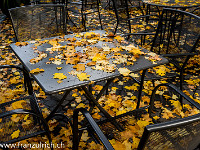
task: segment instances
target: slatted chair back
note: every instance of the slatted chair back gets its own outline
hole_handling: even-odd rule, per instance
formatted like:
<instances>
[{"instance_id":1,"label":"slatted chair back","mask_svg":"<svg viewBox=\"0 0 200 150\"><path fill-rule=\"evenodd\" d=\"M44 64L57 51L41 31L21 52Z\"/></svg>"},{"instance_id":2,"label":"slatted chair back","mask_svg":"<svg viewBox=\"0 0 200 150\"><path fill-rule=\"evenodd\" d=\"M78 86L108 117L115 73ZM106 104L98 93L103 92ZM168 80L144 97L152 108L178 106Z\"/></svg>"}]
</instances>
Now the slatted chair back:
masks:
<instances>
[{"instance_id":1,"label":"slatted chair back","mask_svg":"<svg viewBox=\"0 0 200 150\"><path fill-rule=\"evenodd\" d=\"M161 16L159 22L155 36L152 44L151 51L157 52L159 54L185 54L189 53L194 52L196 48L200 38L200 17L188 12L173 9L165 8Z\"/></svg>"},{"instance_id":2,"label":"slatted chair back","mask_svg":"<svg viewBox=\"0 0 200 150\"><path fill-rule=\"evenodd\" d=\"M25 6L14 8L9 10L12 21L13 26L17 41L23 41L37 39L46 38L58 35L65 34L66 34L66 27L65 10L65 6L61 4L40 4L36 5L33 5Z\"/></svg>"},{"instance_id":3,"label":"slatted chair back","mask_svg":"<svg viewBox=\"0 0 200 150\"><path fill-rule=\"evenodd\" d=\"M179 149L186 150L190 150L194 149L198 147L200 143L200 114L196 114L198 115L190 116L188 117L175 120L157 124L154 124L146 126L142 137L138 147L139 150L142 149L154 150L161 149L167 149L174 150Z\"/></svg>"}]
</instances>

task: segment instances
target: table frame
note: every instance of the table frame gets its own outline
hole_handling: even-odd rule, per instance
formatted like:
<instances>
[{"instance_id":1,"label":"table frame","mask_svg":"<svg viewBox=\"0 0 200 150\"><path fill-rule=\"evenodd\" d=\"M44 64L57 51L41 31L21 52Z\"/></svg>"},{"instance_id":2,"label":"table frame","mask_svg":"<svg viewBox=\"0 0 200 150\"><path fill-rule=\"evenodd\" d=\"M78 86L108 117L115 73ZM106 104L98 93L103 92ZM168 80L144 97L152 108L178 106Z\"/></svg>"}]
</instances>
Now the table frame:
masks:
<instances>
[{"instance_id":1,"label":"table frame","mask_svg":"<svg viewBox=\"0 0 200 150\"><path fill-rule=\"evenodd\" d=\"M112 116L105 110L104 110L98 102L98 100L108 88L108 87L116 77L120 77L121 75L119 72L115 71L115 73L108 73L110 74L105 77L101 77L106 74L102 74L97 78L96 78L95 82L102 81L107 81L103 88L97 96L96 98L92 95L91 90L90 92L91 86L87 90L86 86L90 85L90 81L86 81L80 82L80 81L72 86L68 86L67 84L64 84L65 87L62 87L61 84L53 85L50 86L58 86L60 87L56 90L54 89L51 91L47 89L46 89L45 85L44 85L46 81L42 81L46 79L48 80L49 74L53 74L53 69L51 66L53 65L51 65L43 69L50 69L50 71L48 75L47 73L47 77L43 77L42 73L40 74L32 74L33 77L36 81L39 84L46 94L50 94L57 93L62 91L66 91L65 92L63 96L50 114L46 119L47 120L51 119L54 116L58 109L66 98L72 89L84 90L85 94L83 95L89 100L91 108L90 107L90 112L93 110L94 106L97 106L99 110L103 113L106 118L112 118ZM37 68L41 65L43 60L36 64L32 65L29 62L29 54L32 59L33 51L30 49L32 45L31 44L26 46L18 47L13 43L12 45L11 43L11 47L14 52L21 61L25 68L28 72L33 69ZM137 60L140 62L134 62L136 63L132 66L128 66L131 67L135 67L135 68L131 70L134 72L144 70L143 73L142 77L143 79L140 86L140 91L141 91L138 96L138 104L137 109L139 106L139 99L140 99L143 86L144 76L146 69L156 66L168 63L168 59L162 57L161 56L162 60L156 64L154 64L148 60L145 59L144 56L140 56L140 59ZM114 124L119 131L123 131L124 130L122 126L118 124L116 120L112 120L112 124ZM105 31L94 31L93 32L105 34ZM145 66L145 61L150 62L150 63ZM64 38L68 37L72 37L74 35L68 35ZM147 50L143 49L145 52L149 52ZM41 50L45 48L41 46ZM55 79L51 79L51 80L55 82ZM71 100L67 103L70 104ZM56 64L52 66L56 67ZM142 64L139 63L144 63Z\"/></svg>"}]
</instances>

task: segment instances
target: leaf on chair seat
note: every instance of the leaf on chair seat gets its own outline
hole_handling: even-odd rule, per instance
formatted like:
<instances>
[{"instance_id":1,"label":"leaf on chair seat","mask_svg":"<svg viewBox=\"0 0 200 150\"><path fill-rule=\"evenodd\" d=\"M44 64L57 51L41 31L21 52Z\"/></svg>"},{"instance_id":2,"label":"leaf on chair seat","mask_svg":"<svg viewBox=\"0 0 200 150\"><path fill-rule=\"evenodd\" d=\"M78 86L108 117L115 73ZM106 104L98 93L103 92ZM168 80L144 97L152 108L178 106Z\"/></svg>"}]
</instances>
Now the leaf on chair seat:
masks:
<instances>
[{"instance_id":1,"label":"leaf on chair seat","mask_svg":"<svg viewBox=\"0 0 200 150\"><path fill-rule=\"evenodd\" d=\"M11 134L12 138L12 139L20 137L19 136L20 130L19 129L15 131Z\"/></svg>"}]
</instances>

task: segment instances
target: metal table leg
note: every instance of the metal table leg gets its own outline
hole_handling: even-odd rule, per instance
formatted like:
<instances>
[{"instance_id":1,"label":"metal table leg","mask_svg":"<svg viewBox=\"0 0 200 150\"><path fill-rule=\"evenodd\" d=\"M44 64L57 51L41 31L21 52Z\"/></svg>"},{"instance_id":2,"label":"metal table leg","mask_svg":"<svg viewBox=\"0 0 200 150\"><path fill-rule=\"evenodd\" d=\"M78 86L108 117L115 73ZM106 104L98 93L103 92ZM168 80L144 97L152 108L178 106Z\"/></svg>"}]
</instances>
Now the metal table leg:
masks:
<instances>
[{"instance_id":1,"label":"metal table leg","mask_svg":"<svg viewBox=\"0 0 200 150\"><path fill-rule=\"evenodd\" d=\"M59 102L53 110L52 112L51 110L51 112L47 117L46 119L47 121L51 119L54 115L63 102L70 92L72 90L67 90L60 101Z\"/></svg>"},{"instance_id":2,"label":"metal table leg","mask_svg":"<svg viewBox=\"0 0 200 150\"><path fill-rule=\"evenodd\" d=\"M85 92L86 97L88 97L90 101L92 101L99 109L105 116L107 118L112 118L112 117L106 110L102 108L100 104L97 102L99 98L100 98L103 93L107 88L111 82L113 80L109 80L111 81L108 81L97 97L96 100L93 96L92 93L90 93L88 89L85 87L79 88L79 90L83 89ZM124 128L115 120L114 119L111 123L120 131L124 131Z\"/></svg>"}]
</instances>

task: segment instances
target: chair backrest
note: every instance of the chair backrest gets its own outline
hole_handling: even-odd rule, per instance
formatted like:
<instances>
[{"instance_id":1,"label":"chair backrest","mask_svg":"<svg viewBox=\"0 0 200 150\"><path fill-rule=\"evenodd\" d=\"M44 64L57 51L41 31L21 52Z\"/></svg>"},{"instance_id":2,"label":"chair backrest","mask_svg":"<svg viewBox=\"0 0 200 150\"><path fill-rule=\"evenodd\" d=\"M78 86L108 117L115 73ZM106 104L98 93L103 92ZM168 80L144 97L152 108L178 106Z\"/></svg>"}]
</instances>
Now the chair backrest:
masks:
<instances>
[{"instance_id":1,"label":"chair backrest","mask_svg":"<svg viewBox=\"0 0 200 150\"><path fill-rule=\"evenodd\" d=\"M177 149L188 150L192 150L198 147L200 143L200 113L196 115L190 116L185 118L177 119L175 120L162 123L154 124L146 126L143 135L139 144L138 149L148 149L152 150L163 149L168 149L172 150L172 149L176 150Z\"/></svg>"},{"instance_id":2,"label":"chair backrest","mask_svg":"<svg viewBox=\"0 0 200 150\"><path fill-rule=\"evenodd\" d=\"M54 36L61 34L66 34L66 27L65 10L65 6L61 4L39 4L37 5L31 5L14 8L9 10L12 21L13 26L17 41L23 41L44 38L46 38Z\"/></svg>"},{"instance_id":3,"label":"chair backrest","mask_svg":"<svg viewBox=\"0 0 200 150\"><path fill-rule=\"evenodd\" d=\"M151 51L155 52L159 54L174 54L187 53L194 52L200 38L200 17L188 12L183 11L174 9L164 8L158 24L157 30L152 44Z\"/></svg>"}]
</instances>

